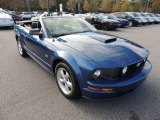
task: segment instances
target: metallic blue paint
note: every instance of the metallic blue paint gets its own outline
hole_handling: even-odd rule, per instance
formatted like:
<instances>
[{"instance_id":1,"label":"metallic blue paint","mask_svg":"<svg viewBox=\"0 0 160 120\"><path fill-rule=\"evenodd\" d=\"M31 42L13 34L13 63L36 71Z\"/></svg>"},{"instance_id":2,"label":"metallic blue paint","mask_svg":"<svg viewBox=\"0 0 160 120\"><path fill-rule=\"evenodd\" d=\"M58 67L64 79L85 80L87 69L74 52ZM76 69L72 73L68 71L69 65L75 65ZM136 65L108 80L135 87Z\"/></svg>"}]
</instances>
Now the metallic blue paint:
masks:
<instances>
[{"instance_id":1,"label":"metallic blue paint","mask_svg":"<svg viewBox=\"0 0 160 120\"><path fill-rule=\"evenodd\" d=\"M101 33L97 32L88 32L62 36L57 38L49 38L41 37L34 35L30 35L28 30L23 27L19 25L15 26L16 37L20 38L23 44L23 47L29 55L33 58L39 63L46 69L50 72L54 74L54 67L55 69L54 63L56 60L60 60L68 64L73 71L78 82L81 90L82 96L95 99L102 98L108 98L115 97L122 94L130 91L134 89L142 83L147 77L150 72L152 67L148 60L147 61L141 71L128 78L122 78L117 81L101 80L100 79L96 80L92 79L93 70L94 71L98 69L115 68L124 67L144 60L149 55L149 51L142 47L130 41L120 38L115 37ZM91 90L86 87L91 86L97 88L112 88L112 91L97 91ZM109 40L114 40L110 42L106 42Z\"/></svg>"},{"instance_id":2,"label":"metallic blue paint","mask_svg":"<svg viewBox=\"0 0 160 120\"><path fill-rule=\"evenodd\" d=\"M129 21L125 19L117 18L118 19L114 19L120 22L120 27L124 27L128 26Z\"/></svg>"}]
</instances>

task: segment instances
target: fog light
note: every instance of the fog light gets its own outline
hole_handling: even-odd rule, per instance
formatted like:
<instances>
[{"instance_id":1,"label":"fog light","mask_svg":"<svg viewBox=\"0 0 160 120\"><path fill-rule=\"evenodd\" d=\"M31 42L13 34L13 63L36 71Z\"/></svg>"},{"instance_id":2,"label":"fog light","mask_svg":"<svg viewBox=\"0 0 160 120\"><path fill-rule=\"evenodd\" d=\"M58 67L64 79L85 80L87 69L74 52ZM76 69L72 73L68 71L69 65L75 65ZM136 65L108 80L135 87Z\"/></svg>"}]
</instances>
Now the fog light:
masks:
<instances>
[{"instance_id":1,"label":"fog light","mask_svg":"<svg viewBox=\"0 0 160 120\"><path fill-rule=\"evenodd\" d=\"M101 73L101 71L100 70L96 70L93 75L93 76L95 79L99 77Z\"/></svg>"},{"instance_id":2,"label":"fog light","mask_svg":"<svg viewBox=\"0 0 160 120\"><path fill-rule=\"evenodd\" d=\"M126 73L128 69L128 67L124 67L122 71L123 76L125 73L126 75Z\"/></svg>"}]
</instances>

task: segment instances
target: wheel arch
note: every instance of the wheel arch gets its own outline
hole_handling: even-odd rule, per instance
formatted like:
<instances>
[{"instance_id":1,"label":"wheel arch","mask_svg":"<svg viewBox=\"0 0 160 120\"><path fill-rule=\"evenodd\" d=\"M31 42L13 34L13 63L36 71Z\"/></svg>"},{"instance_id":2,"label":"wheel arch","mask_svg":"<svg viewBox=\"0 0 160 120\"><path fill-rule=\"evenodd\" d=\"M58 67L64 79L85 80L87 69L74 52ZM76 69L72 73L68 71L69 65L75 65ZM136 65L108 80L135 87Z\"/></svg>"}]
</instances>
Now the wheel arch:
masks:
<instances>
[{"instance_id":1,"label":"wheel arch","mask_svg":"<svg viewBox=\"0 0 160 120\"><path fill-rule=\"evenodd\" d=\"M72 71L80 87L82 82L80 82L78 81L82 79L82 74L80 68L78 64L74 58L74 57L69 54L68 54L65 52L60 51L60 52L57 53L57 55L56 59L52 60L52 68L53 74L55 74L55 70L56 66L59 62L62 62L68 65L68 66Z\"/></svg>"}]
</instances>

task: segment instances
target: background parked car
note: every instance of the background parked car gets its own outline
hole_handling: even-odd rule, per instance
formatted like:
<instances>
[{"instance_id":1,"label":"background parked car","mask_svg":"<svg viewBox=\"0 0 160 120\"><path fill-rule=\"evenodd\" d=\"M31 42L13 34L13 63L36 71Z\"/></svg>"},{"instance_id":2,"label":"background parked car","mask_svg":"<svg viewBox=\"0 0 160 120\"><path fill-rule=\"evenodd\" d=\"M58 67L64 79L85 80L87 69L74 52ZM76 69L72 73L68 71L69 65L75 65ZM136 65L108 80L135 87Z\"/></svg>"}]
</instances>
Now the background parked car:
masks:
<instances>
[{"instance_id":1,"label":"background parked car","mask_svg":"<svg viewBox=\"0 0 160 120\"><path fill-rule=\"evenodd\" d=\"M141 13L141 15L145 17L149 20L149 24L153 24L155 21L151 16L146 13Z\"/></svg>"},{"instance_id":2,"label":"background parked car","mask_svg":"<svg viewBox=\"0 0 160 120\"><path fill-rule=\"evenodd\" d=\"M107 18L110 19L116 20L120 22L120 27L124 27L128 26L129 21L125 19L119 18L118 19L115 15L111 14L105 14L109 17Z\"/></svg>"},{"instance_id":3,"label":"background parked car","mask_svg":"<svg viewBox=\"0 0 160 120\"><path fill-rule=\"evenodd\" d=\"M156 18L160 21L160 15L158 14L154 14ZM160 23L160 22L159 21L159 23Z\"/></svg>"},{"instance_id":4,"label":"background parked car","mask_svg":"<svg viewBox=\"0 0 160 120\"><path fill-rule=\"evenodd\" d=\"M149 22L139 13L135 12L126 12L129 14L133 16L134 16L134 18L140 21L141 21L142 26L143 25L145 25Z\"/></svg>"},{"instance_id":5,"label":"background parked car","mask_svg":"<svg viewBox=\"0 0 160 120\"><path fill-rule=\"evenodd\" d=\"M0 27L13 27L14 26L14 22L11 16L10 15L5 13L6 12L0 11Z\"/></svg>"},{"instance_id":6,"label":"background parked car","mask_svg":"<svg viewBox=\"0 0 160 120\"><path fill-rule=\"evenodd\" d=\"M129 25L130 27L135 26L141 25L142 23L142 21L141 20L136 18L132 15L130 13L124 12L114 12L116 13L111 13L114 15L119 18L126 19L129 21Z\"/></svg>"},{"instance_id":7,"label":"background parked car","mask_svg":"<svg viewBox=\"0 0 160 120\"><path fill-rule=\"evenodd\" d=\"M8 13L6 14L13 15L11 14L16 14L16 12L11 10L5 9L4 10Z\"/></svg>"},{"instance_id":8,"label":"background parked car","mask_svg":"<svg viewBox=\"0 0 160 120\"><path fill-rule=\"evenodd\" d=\"M160 19L156 17L153 13L148 13L149 16L153 19L154 19L154 23L156 24L160 22Z\"/></svg>"},{"instance_id":9,"label":"background parked car","mask_svg":"<svg viewBox=\"0 0 160 120\"><path fill-rule=\"evenodd\" d=\"M86 15L84 14L76 14L73 16L78 17L84 19L86 19Z\"/></svg>"},{"instance_id":10,"label":"background parked car","mask_svg":"<svg viewBox=\"0 0 160 120\"><path fill-rule=\"evenodd\" d=\"M96 27L97 29L108 30L113 30L117 29L120 25L119 21L111 19L108 19L108 17L104 15L91 15L87 17L86 16L86 20Z\"/></svg>"},{"instance_id":11,"label":"background parked car","mask_svg":"<svg viewBox=\"0 0 160 120\"><path fill-rule=\"evenodd\" d=\"M40 16L43 12L37 11L33 11L32 13L32 17Z\"/></svg>"},{"instance_id":12,"label":"background parked car","mask_svg":"<svg viewBox=\"0 0 160 120\"><path fill-rule=\"evenodd\" d=\"M48 12L44 12L43 14L40 14L35 17L32 17L31 20L35 20L35 21L39 20L39 18L48 16Z\"/></svg>"},{"instance_id":13,"label":"background parked car","mask_svg":"<svg viewBox=\"0 0 160 120\"><path fill-rule=\"evenodd\" d=\"M32 15L30 12L22 12L21 15L21 17L25 20L31 19Z\"/></svg>"},{"instance_id":14,"label":"background parked car","mask_svg":"<svg viewBox=\"0 0 160 120\"><path fill-rule=\"evenodd\" d=\"M13 13L12 18L16 24L16 21L23 21L23 18L21 16L14 14Z\"/></svg>"}]
</instances>

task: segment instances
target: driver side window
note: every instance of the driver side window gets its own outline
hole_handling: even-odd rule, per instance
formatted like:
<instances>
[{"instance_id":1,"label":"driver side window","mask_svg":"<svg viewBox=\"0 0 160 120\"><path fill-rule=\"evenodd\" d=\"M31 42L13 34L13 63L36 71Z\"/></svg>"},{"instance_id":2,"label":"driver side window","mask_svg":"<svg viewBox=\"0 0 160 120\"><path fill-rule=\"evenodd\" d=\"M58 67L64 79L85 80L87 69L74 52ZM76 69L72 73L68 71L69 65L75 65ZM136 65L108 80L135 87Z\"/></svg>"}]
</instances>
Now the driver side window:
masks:
<instances>
[{"instance_id":1,"label":"driver side window","mask_svg":"<svg viewBox=\"0 0 160 120\"><path fill-rule=\"evenodd\" d=\"M126 15L125 14L121 14L122 19L123 18L126 18Z\"/></svg>"}]
</instances>

